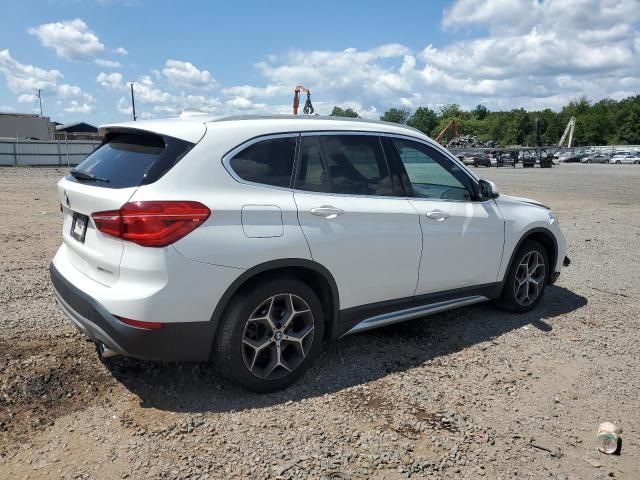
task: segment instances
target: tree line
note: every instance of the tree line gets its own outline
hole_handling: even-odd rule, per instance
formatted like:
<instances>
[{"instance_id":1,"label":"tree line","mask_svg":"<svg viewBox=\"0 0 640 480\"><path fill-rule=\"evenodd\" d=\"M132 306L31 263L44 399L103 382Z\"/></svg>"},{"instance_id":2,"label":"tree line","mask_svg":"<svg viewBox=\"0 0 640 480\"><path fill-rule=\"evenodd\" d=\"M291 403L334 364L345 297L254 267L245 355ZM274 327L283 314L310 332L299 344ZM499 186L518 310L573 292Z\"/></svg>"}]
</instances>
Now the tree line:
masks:
<instances>
[{"instance_id":1,"label":"tree line","mask_svg":"<svg viewBox=\"0 0 640 480\"><path fill-rule=\"evenodd\" d=\"M413 112L405 108L391 108L381 116L380 120L409 125L434 138L453 120L458 124L458 130L461 135L471 134L486 142L492 141L501 146L514 145L535 145L534 123L538 119L542 143L546 145L557 144L565 129L570 117L576 117L576 124L573 145L640 144L640 94L619 100L605 99L592 103L585 96L570 102L558 112L549 109L530 111L521 108L508 111L491 111L483 105L479 105L470 111L463 110L457 103L441 106L438 112L426 107L419 107ZM352 108L344 109L337 106L331 111L331 116L360 117ZM448 132L449 139L453 132Z\"/></svg>"}]
</instances>

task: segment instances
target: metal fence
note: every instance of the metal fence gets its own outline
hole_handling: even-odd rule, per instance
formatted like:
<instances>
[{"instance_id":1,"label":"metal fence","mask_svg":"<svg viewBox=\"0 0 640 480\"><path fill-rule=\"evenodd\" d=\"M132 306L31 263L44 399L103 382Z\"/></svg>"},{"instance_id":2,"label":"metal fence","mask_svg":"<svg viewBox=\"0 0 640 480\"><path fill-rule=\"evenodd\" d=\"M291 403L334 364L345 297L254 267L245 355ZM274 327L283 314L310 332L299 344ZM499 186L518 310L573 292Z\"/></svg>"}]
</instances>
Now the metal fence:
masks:
<instances>
[{"instance_id":1,"label":"metal fence","mask_svg":"<svg viewBox=\"0 0 640 480\"><path fill-rule=\"evenodd\" d=\"M100 141L74 140L56 140L46 141L11 139L0 139L0 166L75 166L80 162L100 145Z\"/></svg>"}]
</instances>

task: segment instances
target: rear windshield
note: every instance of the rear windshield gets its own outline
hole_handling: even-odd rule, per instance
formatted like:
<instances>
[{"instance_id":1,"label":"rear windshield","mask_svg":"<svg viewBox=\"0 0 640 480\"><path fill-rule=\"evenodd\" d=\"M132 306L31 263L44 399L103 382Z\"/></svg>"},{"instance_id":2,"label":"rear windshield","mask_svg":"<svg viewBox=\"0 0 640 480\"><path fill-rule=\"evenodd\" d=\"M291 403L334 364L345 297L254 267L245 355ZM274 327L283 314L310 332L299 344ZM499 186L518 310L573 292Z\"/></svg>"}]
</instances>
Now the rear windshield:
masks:
<instances>
[{"instance_id":1,"label":"rear windshield","mask_svg":"<svg viewBox=\"0 0 640 480\"><path fill-rule=\"evenodd\" d=\"M67 178L72 181L108 188L128 188L153 183L165 174L169 170L193 147L192 143L170 137L151 134L127 133L112 133L107 135L104 143L76 167L72 171L78 172L69 174Z\"/></svg>"}]
</instances>

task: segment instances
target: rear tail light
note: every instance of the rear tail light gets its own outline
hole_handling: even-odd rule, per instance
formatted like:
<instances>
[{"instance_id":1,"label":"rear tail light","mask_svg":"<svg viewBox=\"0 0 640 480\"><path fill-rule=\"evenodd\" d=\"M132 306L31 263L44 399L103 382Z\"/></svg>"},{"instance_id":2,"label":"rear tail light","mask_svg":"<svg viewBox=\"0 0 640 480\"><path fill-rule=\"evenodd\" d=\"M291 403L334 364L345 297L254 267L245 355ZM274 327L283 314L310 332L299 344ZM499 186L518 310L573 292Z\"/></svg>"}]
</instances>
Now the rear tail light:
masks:
<instances>
[{"instance_id":1,"label":"rear tail light","mask_svg":"<svg viewBox=\"0 0 640 480\"><path fill-rule=\"evenodd\" d=\"M199 202L187 201L143 201L127 203L118 210L106 211L93 213L92 217L98 230L105 234L133 242L143 246L156 247L164 247L173 243L182 238L204 223L211 213L207 207Z\"/></svg>"}]
</instances>

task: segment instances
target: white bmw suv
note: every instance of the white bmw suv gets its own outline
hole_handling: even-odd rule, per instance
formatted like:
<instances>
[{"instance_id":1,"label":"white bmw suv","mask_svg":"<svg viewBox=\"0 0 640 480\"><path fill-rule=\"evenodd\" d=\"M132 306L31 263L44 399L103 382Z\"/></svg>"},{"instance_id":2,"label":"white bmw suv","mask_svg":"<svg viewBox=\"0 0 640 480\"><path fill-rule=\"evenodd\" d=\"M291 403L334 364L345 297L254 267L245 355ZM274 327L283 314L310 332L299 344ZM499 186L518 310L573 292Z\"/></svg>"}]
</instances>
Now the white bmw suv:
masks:
<instances>
[{"instance_id":1,"label":"white bmw suv","mask_svg":"<svg viewBox=\"0 0 640 480\"><path fill-rule=\"evenodd\" d=\"M328 117L238 117L216 118L188 116L175 119L104 125L104 143L57 184L63 215L63 243L51 263L50 274L58 302L77 328L95 342L102 356L125 355L148 360L204 361L212 358L221 371L248 389L261 392L284 388L302 375L318 355L322 341L491 299L508 311L525 312L534 308L567 261L565 239L552 212L536 201L499 195L493 183L479 179L449 152L417 130L395 124Z\"/></svg>"}]
</instances>

